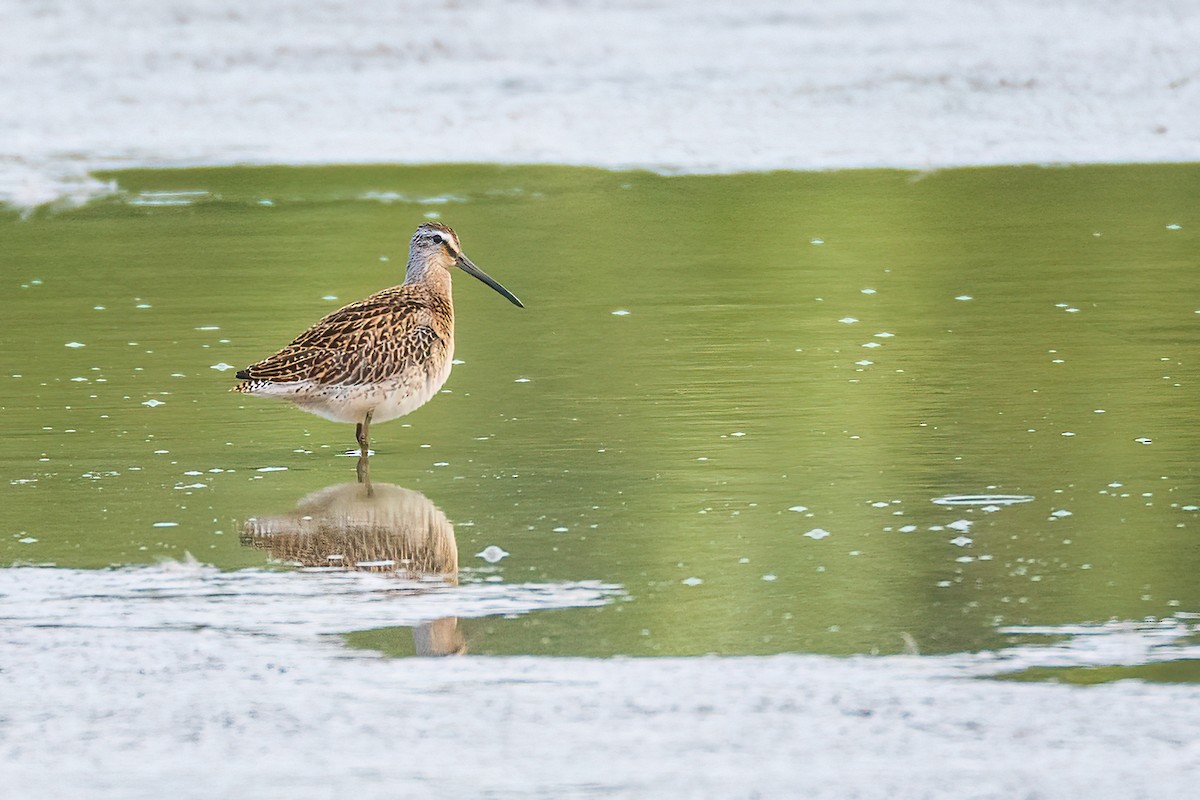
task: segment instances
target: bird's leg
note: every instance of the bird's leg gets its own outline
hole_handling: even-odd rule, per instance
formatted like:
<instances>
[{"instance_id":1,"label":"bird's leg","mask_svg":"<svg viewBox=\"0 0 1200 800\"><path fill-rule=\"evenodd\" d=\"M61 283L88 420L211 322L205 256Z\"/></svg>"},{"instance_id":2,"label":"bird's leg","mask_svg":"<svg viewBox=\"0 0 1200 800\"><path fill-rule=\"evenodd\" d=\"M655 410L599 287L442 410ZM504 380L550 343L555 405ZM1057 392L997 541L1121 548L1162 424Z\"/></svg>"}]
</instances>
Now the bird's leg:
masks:
<instances>
[{"instance_id":1,"label":"bird's leg","mask_svg":"<svg viewBox=\"0 0 1200 800\"><path fill-rule=\"evenodd\" d=\"M373 497L374 494L369 471L369 461L368 457L364 455L359 456L356 467L358 483L365 485L366 497Z\"/></svg>"},{"instance_id":2,"label":"bird's leg","mask_svg":"<svg viewBox=\"0 0 1200 800\"><path fill-rule=\"evenodd\" d=\"M356 426L356 437L360 450L360 457L365 458L369 457L369 426L372 416L373 410L368 410L363 421Z\"/></svg>"}]
</instances>

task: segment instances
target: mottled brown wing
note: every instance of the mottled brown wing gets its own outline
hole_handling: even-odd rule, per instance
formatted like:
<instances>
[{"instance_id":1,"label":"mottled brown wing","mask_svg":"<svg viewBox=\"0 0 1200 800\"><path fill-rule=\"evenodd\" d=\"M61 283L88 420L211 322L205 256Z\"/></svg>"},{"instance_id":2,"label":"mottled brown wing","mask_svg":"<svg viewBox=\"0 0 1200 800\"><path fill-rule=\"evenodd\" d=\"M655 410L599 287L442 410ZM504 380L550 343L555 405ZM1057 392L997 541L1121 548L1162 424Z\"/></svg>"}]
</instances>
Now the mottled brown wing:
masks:
<instances>
[{"instance_id":1,"label":"mottled brown wing","mask_svg":"<svg viewBox=\"0 0 1200 800\"><path fill-rule=\"evenodd\" d=\"M290 344L278 352L235 373L239 379L280 383L288 383L309 380L323 380L322 376L330 374L345 374L353 371L356 353L328 348L312 347L297 347Z\"/></svg>"},{"instance_id":2,"label":"mottled brown wing","mask_svg":"<svg viewBox=\"0 0 1200 800\"><path fill-rule=\"evenodd\" d=\"M431 327L422 325L408 330L402 338L376 343L369 347L326 347L289 345L273 355L238 372L237 377L244 380L283 383L310 381L326 384L358 384L378 382L426 363L436 356L439 363L446 344Z\"/></svg>"},{"instance_id":3,"label":"mottled brown wing","mask_svg":"<svg viewBox=\"0 0 1200 800\"><path fill-rule=\"evenodd\" d=\"M352 350L377 347L380 343L403 341L414 328L432 323L429 308L405 292L406 287L401 286L386 290L344 307L324 317L293 340L288 347L310 347Z\"/></svg>"}]
</instances>

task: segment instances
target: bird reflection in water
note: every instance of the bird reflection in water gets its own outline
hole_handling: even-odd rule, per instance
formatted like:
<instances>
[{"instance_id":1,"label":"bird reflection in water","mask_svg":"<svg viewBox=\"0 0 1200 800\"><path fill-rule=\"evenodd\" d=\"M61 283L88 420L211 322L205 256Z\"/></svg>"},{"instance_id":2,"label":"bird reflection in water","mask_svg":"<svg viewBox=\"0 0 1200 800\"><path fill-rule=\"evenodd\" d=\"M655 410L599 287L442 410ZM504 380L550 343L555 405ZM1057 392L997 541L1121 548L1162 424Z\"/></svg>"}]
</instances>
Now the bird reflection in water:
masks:
<instances>
[{"instance_id":1,"label":"bird reflection in water","mask_svg":"<svg viewBox=\"0 0 1200 800\"><path fill-rule=\"evenodd\" d=\"M289 514L250 517L243 526L241 544L265 550L274 558L303 566L390 573L401 579L434 585L456 585L458 581L458 556L453 527L443 512L422 493L392 484L371 482L367 459L359 458L357 482L330 486L303 497ZM417 655L453 655L466 653L467 647L456 617L447 617L422 624L413 629L413 639Z\"/></svg>"}]
</instances>

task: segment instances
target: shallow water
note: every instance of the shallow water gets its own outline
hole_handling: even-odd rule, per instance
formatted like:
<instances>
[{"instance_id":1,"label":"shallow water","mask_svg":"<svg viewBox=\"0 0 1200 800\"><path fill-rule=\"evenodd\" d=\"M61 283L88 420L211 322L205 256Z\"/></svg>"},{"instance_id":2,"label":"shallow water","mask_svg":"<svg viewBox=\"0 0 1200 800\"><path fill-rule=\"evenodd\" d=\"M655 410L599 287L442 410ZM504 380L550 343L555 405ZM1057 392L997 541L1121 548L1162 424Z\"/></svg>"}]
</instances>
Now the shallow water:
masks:
<instances>
[{"instance_id":1,"label":"shallow water","mask_svg":"<svg viewBox=\"0 0 1200 800\"><path fill-rule=\"evenodd\" d=\"M1196 198L1200 167L1176 165L673 177L564 168L253 168L113 173L120 193L82 208L3 216L3 345L0 563L92 568L193 557L226 570L277 565L269 549L242 542L246 520L288 513L313 492L354 481L352 430L271 402L229 394L233 371L271 352L327 311L399 280L412 228L431 214L456 227L471 258L525 301L522 311L463 275L456 280L458 364L443 394L408 418L373 428L372 478L418 493L452 521L460 569L452 594L477 584L618 587L596 603L454 609L470 652L568 655L959 652L1040 643L1088 622L1168 620L1194 640L1200 563L1194 339L1200 315ZM407 631L346 618L350 643L400 654L416 648ZM509 554L493 564L477 555L493 544Z\"/></svg>"}]
</instances>

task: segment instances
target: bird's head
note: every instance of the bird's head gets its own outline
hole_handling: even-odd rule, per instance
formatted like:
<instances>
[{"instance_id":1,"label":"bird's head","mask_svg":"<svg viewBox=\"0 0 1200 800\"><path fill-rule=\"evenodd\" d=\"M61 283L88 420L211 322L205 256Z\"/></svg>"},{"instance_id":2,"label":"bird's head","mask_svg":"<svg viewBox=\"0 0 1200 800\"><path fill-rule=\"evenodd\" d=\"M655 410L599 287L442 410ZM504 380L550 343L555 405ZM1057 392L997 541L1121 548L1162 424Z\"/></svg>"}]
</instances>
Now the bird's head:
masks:
<instances>
[{"instance_id":1,"label":"bird's head","mask_svg":"<svg viewBox=\"0 0 1200 800\"><path fill-rule=\"evenodd\" d=\"M425 222L418 227L410 243L410 265L418 264L425 268L432 266L449 271L456 267L485 283L519 307L524 307L518 298L476 266L463 252L458 236L452 228L439 222Z\"/></svg>"}]
</instances>

